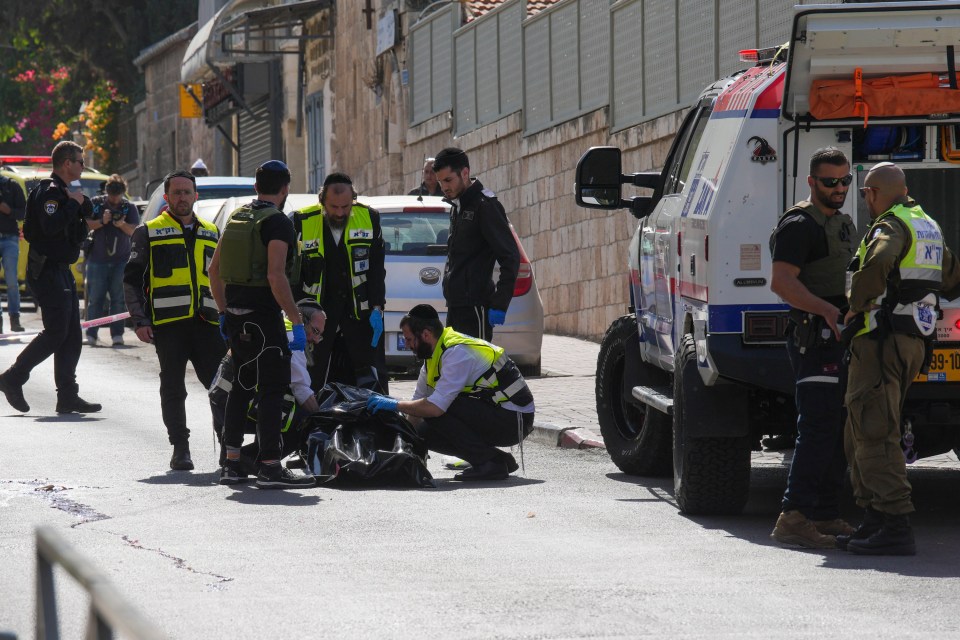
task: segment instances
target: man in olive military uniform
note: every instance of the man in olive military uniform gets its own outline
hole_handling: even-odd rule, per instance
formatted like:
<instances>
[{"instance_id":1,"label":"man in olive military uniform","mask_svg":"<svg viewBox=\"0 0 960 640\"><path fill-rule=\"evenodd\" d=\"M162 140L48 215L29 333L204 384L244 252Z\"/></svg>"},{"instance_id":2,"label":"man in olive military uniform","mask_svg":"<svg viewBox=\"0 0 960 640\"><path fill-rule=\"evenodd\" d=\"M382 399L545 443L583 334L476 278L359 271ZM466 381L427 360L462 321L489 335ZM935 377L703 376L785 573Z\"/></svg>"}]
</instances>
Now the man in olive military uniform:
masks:
<instances>
[{"instance_id":1,"label":"man in olive military uniform","mask_svg":"<svg viewBox=\"0 0 960 640\"><path fill-rule=\"evenodd\" d=\"M250 402L257 403L257 438L260 454L256 483L260 489L278 489L314 486L314 477L293 474L281 465L284 398L291 384L291 351L304 351L307 341L305 328L290 286L297 250L296 238L292 222L282 211L289 192L290 171L282 161L271 160L257 168L255 183L257 199L231 213L210 264L211 287L220 315L221 331L229 341L235 369L235 378L228 395L224 419L223 442L225 453L219 484L230 485L244 481L247 473L240 456ZM289 318L292 340L288 339L282 312Z\"/></svg>"},{"instance_id":2,"label":"man in olive military uniform","mask_svg":"<svg viewBox=\"0 0 960 640\"><path fill-rule=\"evenodd\" d=\"M839 495L846 466L842 447L844 416L842 402L846 379L838 321L846 307L845 292L846 267L853 255L855 228L850 216L840 212L853 179L848 160L838 148L824 148L816 151L810 161L810 172L807 179L811 192L810 200L799 202L783 214L771 238L772 264L771 290L790 305L790 334L787 339L787 353L796 378L795 400L798 417L796 446L779 517L771 537L782 543L810 548L834 548L836 535L852 532L854 528L839 518Z\"/></svg>"},{"instance_id":3,"label":"man in olive military uniform","mask_svg":"<svg viewBox=\"0 0 960 640\"><path fill-rule=\"evenodd\" d=\"M75 143L63 140L54 147L51 158L53 171L49 179L42 180L29 196L23 231L25 239L30 243L26 278L41 310L43 329L20 354L14 364L0 376L0 390L15 409L24 413L30 410L21 390L33 368L54 354L54 379L58 398L56 408L57 413L86 413L99 411L102 405L85 401L79 397L75 373L82 346L82 334L76 285L70 266L78 260L82 244L87 234L86 216L92 209L90 201L80 190L79 179L84 168L83 149Z\"/></svg>"},{"instance_id":4,"label":"man in olive military uniform","mask_svg":"<svg viewBox=\"0 0 960 640\"><path fill-rule=\"evenodd\" d=\"M379 213L356 200L356 196L350 177L341 173L332 173L326 177L319 195L319 203L294 213L293 220L302 248L299 295L313 296L328 314L323 339L314 351L315 383L321 385L332 380L329 371L335 348L349 358L354 379L348 381L364 388L387 391L387 381L376 368L377 350L383 334L383 311L385 303L385 249Z\"/></svg>"},{"instance_id":5,"label":"man in olive military uniform","mask_svg":"<svg viewBox=\"0 0 960 640\"><path fill-rule=\"evenodd\" d=\"M447 202L451 204L448 250L443 279L443 291L447 307L446 325L459 332L488 341L492 340L493 327L504 324L507 310L512 298L520 263L519 251L503 207L492 190L484 188L479 180L471 179L469 159L461 148L444 148L434 159L434 168ZM494 264L501 267L496 285L492 280Z\"/></svg>"},{"instance_id":6,"label":"man in olive military uniform","mask_svg":"<svg viewBox=\"0 0 960 640\"><path fill-rule=\"evenodd\" d=\"M181 170L168 174L164 180L164 199L167 203L157 217L135 228L131 240L131 251L123 276L125 303L135 327L136 335L142 342L154 344L160 365L160 385L161 413L173 451L169 467L174 470L192 470L194 466L190 454L185 402L187 395L185 380L187 361L191 362L198 378L205 389L210 387L226 348L218 328L218 311L210 289L208 267L220 236L216 226L197 217L192 209L198 198L194 176L190 172Z\"/></svg>"},{"instance_id":7,"label":"man in olive military uniform","mask_svg":"<svg viewBox=\"0 0 960 640\"><path fill-rule=\"evenodd\" d=\"M860 555L915 555L916 549L908 514L914 510L901 442L901 412L908 389L923 367L926 351L935 336L940 296L953 299L960 295L960 263L945 244L938 224L908 195L904 172L893 163L883 162L870 169L861 190L873 221L860 245L854 264L849 296L850 309L845 318L846 331L853 335L850 345L849 387L846 396L848 412L844 442L851 469L851 480L856 503L866 511L862 523L851 536L838 536L838 546Z\"/></svg>"}]
</instances>

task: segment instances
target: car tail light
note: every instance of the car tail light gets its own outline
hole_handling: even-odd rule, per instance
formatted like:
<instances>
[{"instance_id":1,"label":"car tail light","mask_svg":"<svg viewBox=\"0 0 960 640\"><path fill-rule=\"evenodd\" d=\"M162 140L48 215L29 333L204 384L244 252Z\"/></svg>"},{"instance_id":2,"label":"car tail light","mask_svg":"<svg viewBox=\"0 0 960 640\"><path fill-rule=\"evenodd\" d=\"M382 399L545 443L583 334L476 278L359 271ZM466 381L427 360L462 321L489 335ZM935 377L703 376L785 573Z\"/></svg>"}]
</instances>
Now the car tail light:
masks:
<instances>
[{"instance_id":1,"label":"car tail light","mask_svg":"<svg viewBox=\"0 0 960 640\"><path fill-rule=\"evenodd\" d=\"M515 231L511 225L511 230L517 245L520 256L520 262L514 289L513 293L513 297L519 297L528 293L532 287L533 283L533 273L532 266Z\"/></svg>"},{"instance_id":2,"label":"car tail light","mask_svg":"<svg viewBox=\"0 0 960 640\"><path fill-rule=\"evenodd\" d=\"M788 316L786 312L744 312L743 343L748 344L781 343L785 342L788 322Z\"/></svg>"}]
</instances>

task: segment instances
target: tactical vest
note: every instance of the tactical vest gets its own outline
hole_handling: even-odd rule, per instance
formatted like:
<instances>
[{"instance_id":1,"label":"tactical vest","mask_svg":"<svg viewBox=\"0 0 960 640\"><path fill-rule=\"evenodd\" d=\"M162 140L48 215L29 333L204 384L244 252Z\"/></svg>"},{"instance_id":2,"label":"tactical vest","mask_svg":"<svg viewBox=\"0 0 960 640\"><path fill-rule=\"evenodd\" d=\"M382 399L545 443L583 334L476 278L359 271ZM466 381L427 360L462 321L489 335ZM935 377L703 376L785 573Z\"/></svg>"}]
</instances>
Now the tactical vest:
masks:
<instances>
[{"instance_id":1,"label":"tactical vest","mask_svg":"<svg viewBox=\"0 0 960 640\"><path fill-rule=\"evenodd\" d=\"M208 273L208 268L217 245L219 234L216 226L199 218L195 222L196 233L192 252L188 251L182 226L165 210L157 217L146 223L150 253L149 290L153 325L159 325L199 315L203 319L213 324L218 324L218 310L211 294Z\"/></svg>"},{"instance_id":2,"label":"tactical vest","mask_svg":"<svg viewBox=\"0 0 960 640\"><path fill-rule=\"evenodd\" d=\"M374 233L370 210L362 204L355 203L343 232L343 240L348 255L349 271L352 283L354 307L353 318L359 318L361 312L370 310L367 288L367 275L370 264L370 253L374 238ZM317 204L303 209L295 215L300 227L301 248L302 252L301 272L302 290L321 302L325 258L324 237L324 220L322 205Z\"/></svg>"},{"instance_id":3,"label":"tactical vest","mask_svg":"<svg viewBox=\"0 0 960 640\"><path fill-rule=\"evenodd\" d=\"M855 233L855 226L850 216L838 212L830 216L824 216L811 202L802 202L785 212L781 219L789 215L800 213L817 223L823 234L827 255L812 261L802 266L797 279L813 294L820 298L841 297L845 295L845 271L854 253L853 241Z\"/></svg>"},{"instance_id":4,"label":"tactical vest","mask_svg":"<svg viewBox=\"0 0 960 640\"><path fill-rule=\"evenodd\" d=\"M899 203L876 218L871 227L871 232L881 220L893 215L902 222L911 234L910 248L897 267L900 278L899 286L894 290L888 277L886 292L870 301L881 308L863 313L863 326L854 336L860 336L882 327L884 322L888 322L887 328L899 333L929 337L934 334L939 310L939 292L942 280L943 238L939 225L918 206L909 207ZM853 266L858 270L866 255L868 240L872 234L869 230L860 244Z\"/></svg>"},{"instance_id":5,"label":"tactical vest","mask_svg":"<svg viewBox=\"0 0 960 640\"><path fill-rule=\"evenodd\" d=\"M491 400L498 405L508 401L521 408L533 402L533 396L513 361L506 357L502 348L482 340L456 332L451 327L445 327L431 356L426 362L426 384L435 389L437 380L441 377L441 359L443 352L454 345L462 345L481 357L488 366L488 370L476 380L462 389L462 393L466 395Z\"/></svg>"},{"instance_id":6,"label":"tactical vest","mask_svg":"<svg viewBox=\"0 0 960 640\"><path fill-rule=\"evenodd\" d=\"M232 214L224 228L220 260L220 274L223 281L228 284L256 287L270 287L267 277L268 252L261 235L262 224L271 216L284 213L273 207L254 207L249 204L241 207ZM288 279L295 275L297 251L288 251L285 267Z\"/></svg>"}]
</instances>

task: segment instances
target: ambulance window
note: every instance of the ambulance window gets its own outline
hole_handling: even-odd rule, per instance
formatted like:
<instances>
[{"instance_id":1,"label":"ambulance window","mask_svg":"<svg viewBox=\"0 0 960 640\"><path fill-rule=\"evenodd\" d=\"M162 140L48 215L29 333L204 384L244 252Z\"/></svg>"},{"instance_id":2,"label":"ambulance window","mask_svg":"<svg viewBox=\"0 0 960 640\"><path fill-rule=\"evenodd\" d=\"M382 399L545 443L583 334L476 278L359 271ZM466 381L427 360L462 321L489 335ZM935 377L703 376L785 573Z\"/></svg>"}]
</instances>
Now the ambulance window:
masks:
<instances>
[{"instance_id":1,"label":"ambulance window","mask_svg":"<svg viewBox=\"0 0 960 640\"><path fill-rule=\"evenodd\" d=\"M697 113L695 121L692 126L688 126L684 134L684 138L678 146L671 166L671 170L667 180L665 194L678 193L682 192L687 181L693 164L695 154L700 142L711 112L710 106L705 106Z\"/></svg>"}]
</instances>

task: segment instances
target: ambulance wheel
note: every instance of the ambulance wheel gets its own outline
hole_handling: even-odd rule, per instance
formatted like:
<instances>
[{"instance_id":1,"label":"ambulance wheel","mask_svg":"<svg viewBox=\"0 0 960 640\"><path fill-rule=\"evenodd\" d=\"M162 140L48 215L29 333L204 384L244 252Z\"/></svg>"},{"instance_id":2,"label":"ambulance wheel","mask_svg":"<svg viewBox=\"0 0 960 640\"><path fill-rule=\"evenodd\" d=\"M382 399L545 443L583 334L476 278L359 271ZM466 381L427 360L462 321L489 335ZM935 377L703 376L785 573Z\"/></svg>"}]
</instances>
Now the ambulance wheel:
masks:
<instances>
[{"instance_id":1,"label":"ambulance wheel","mask_svg":"<svg viewBox=\"0 0 960 640\"><path fill-rule=\"evenodd\" d=\"M736 514L741 512L746 503L749 492L751 449L749 438L739 437L689 437L684 422L685 407L698 400L690 391L703 383L697 368L696 348L692 335L685 335L675 358L673 421L673 461L675 498L682 513L701 515Z\"/></svg>"},{"instance_id":2,"label":"ambulance wheel","mask_svg":"<svg viewBox=\"0 0 960 640\"><path fill-rule=\"evenodd\" d=\"M596 381L596 398L599 423L606 448L613 462L624 473L643 476L669 476L671 468L671 452L670 419L667 415L634 400L630 391L635 384L624 380L627 341L638 341L638 331L635 317L627 315L620 318L611 325L602 341L598 358ZM650 373L662 375L660 369ZM641 363L645 367L651 366Z\"/></svg>"}]
</instances>

